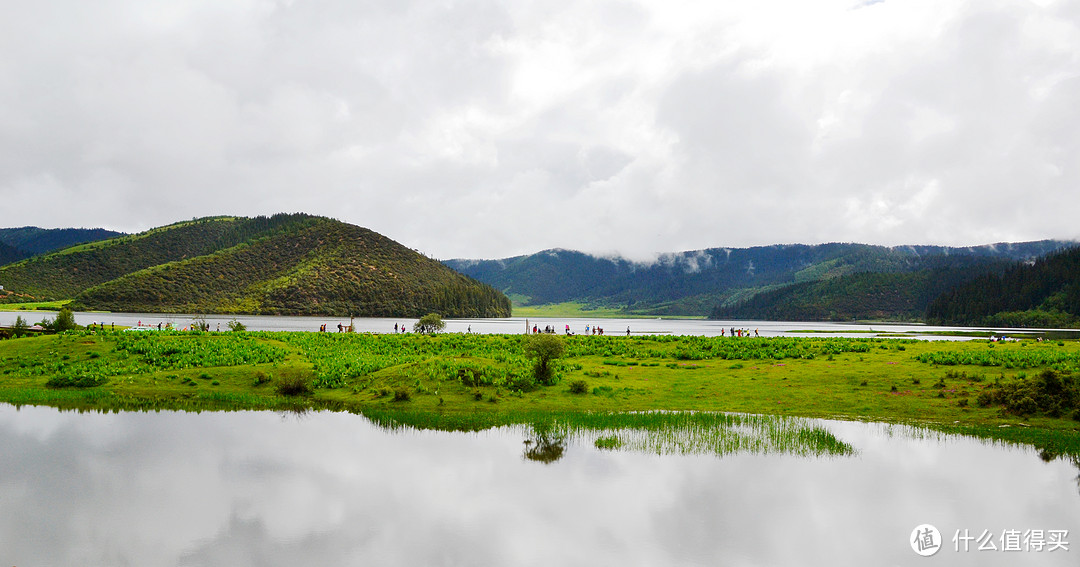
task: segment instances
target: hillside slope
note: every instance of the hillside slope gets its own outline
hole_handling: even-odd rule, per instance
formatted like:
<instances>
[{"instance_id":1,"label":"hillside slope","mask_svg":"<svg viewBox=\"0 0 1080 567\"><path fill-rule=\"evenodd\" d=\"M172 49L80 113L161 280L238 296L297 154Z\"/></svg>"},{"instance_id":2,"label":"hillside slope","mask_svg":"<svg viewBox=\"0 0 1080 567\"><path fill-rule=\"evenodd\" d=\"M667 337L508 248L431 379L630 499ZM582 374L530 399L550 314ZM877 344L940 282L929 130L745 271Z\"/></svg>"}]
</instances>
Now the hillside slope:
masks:
<instances>
[{"instance_id":1,"label":"hillside slope","mask_svg":"<svg viewBox=\"0 0 1080 567\"><path fill-rule=\"evenodd\" d=\"M47 300L70 299L88 288L149 267L203 255L236 245L282 225L311 218L307 215L276 215L272 217L241 218L213 217L182 222L153 229L142 233L85 244L38 256L0 268L0 285Z\"/></svg>"},{"instance_id":2,"label":"hillside slope","mask_svg":"<svg viewBox=\"0 0 1080 567\"><path fill-rule=\"evenodd\" d=\"M509 316L509 300L496 290L460 274L370 230L329 219L300 214L250 218L216 217L175 224L134 235L76 247L0 268L0 283L15 291L33 294L39 298L75 298L72 307L83 310L166 312L386 316L415 317L434 311L446 317Z\"/></svg>"}]
</instances>

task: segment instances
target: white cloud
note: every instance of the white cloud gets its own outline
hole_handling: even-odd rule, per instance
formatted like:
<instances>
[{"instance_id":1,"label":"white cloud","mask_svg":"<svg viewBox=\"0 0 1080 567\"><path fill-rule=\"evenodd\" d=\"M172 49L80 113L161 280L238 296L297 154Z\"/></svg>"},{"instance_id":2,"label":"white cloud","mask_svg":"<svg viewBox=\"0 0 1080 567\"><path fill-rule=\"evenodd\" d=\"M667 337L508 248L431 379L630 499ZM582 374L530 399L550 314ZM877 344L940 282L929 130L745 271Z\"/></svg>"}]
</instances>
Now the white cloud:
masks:
<instances>
[{"instance_id":1,"label":"white cloud","mask_svg":"<svg viewBox=\"0 0 1080 567\"><path fill-rule=\"evenodd\" d=\"M0 225L93 226L137 230L193 216L308 211L361 224L437 257L499 257L557 247L645 258L682 249L834 240L879 243L975 244L990 241L1080 236L1070 213L1079 207L1080 110L1080 11L1073 2L926 0L871 2L844 0L735 2L657 1L383 3L235 1L169 3L116 1L24 3L8 8L0 25L0 203Z\"/></svg>"}]
</instances>

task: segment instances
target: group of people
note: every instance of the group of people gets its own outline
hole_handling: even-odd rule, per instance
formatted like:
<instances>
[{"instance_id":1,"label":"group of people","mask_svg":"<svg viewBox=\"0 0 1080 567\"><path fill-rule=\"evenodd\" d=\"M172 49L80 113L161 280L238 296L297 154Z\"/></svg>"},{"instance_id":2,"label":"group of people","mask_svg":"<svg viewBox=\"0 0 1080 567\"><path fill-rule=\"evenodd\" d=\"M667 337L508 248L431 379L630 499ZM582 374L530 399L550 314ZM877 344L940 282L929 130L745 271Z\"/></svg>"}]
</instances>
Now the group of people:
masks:
<instances>
[{"instance_id":1,"label":"group of people","mask_svg":"<svg viewBox=\"0 0 1080 567\"><path fill-rule=\"evenodd\" d=\"M541 329L536 325L534 324L531 329L532 334L555 334L556 330L554 326L549 325ZM604 329L595 325L585 325L584 335L604 335ZM569 324L565 325L565 335L574 335ZM628 326L625 335L630 336L631 332Z\"/></svg>"},{"instance_id":2,"label":"group of people","mask_svg":"<svg viewBox=\"0 0 1080 567\"><path fill-rule=\"evenodd\" d=\"M352 332L352 325L343 325L342 323L338 323L337 328L339 333L346 332ZM320 326L319 332L327 332L327 324L325 323Z\"/></svg>"},{"instance_id":3,"label":"group of people","mask_svg":"<svg viewBox=\"0 0 1080 567\"><path fill-rule=\"evenodd\" d=\"M734 337L750 337L751 329L736 329L735 327L731 327L729 336ZM760 337L758 329L753 329L753 337ZM721 337L725 336L725 329L721 328Z\"/></svg>"},{"instance_id":4,"label":"group of people","mask_svg":"<svg viewBox=\"0 0 1080 567\"><path fill-rule=\"evenodd\" d=\"M152 331L156 326L156 330L160 331L165 330L172 330L176 329L171 322L159 322L155 325L152 323L148 323L144 324L140 319L137 323L136 328L142 328L147 327ZM194 322L189 326L183 327L181 331L197 331L210 332L210 324L204 321L202 322ZM221 331L221 325L219 321L216 328L217 333Z\"/></svg>"}]
</instances>

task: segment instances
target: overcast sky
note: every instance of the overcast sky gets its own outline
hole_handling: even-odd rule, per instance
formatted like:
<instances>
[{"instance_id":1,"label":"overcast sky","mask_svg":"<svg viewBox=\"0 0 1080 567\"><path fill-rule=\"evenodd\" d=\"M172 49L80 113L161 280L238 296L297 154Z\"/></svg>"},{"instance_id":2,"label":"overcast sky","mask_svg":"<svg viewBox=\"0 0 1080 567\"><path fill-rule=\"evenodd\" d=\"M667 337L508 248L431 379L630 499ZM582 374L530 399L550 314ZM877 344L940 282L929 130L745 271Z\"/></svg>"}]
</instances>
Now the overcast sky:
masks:
<instances>
[{"instance_id":1,"label":"overcast sky","mask_svg":"<svg viewBox=\"0 0 1080 567\"><path fill-rule=\"evenodd\" d=\"M437 258L497 258L559 247L645 259L656 253L724 246L850 241L883 244L972 244L1080 236L1080 2L1073 0L765 0L722 1L283 0L59 0L8 2L0 8L0 226L103 227L130 232L193 217L303 211L365 226Z\"/></svg>"}]
</instances>

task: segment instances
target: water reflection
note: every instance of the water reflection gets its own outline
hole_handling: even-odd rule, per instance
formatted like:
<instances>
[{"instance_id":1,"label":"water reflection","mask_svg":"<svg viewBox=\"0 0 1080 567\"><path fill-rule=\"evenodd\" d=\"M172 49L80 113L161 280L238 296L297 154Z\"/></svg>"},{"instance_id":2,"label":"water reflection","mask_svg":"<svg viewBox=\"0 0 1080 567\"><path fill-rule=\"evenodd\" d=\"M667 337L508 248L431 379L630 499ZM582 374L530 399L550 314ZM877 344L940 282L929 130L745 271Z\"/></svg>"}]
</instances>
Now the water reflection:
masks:
<instances>
[{"instance_id":1,"label":"water reflection","mask_svg":"<svg viewBox=\"0 0 1080 567\"><path fill-rule=\"evenodd\" d=\"M724 456L742 454L783 454L810 457L839 457L856 455L855 448L837 437L814 420L783 416L733 414L702 412L642 412L603 414L568 414L554 420L537 422L524 427L526 435L524 458L545 463L555 462L564 455L568 439L578 445L661 455L707 455Z\"/></svg>"},{"instance_id":2,"label":"water reflection","mask_svg":"<svg viewBox=\"0 0 1080 567\"><path fill-rule=\"evenodd\" d=\"M553 424L537 424L530 427L531 435L523 442L525 446L523 457L528 460L550 464L562 458L566 450L567 434L555 431Z\"/></svg>"},{"instance_id":3,"label":"water reflection","mask_svg":"<svg viewBox=\"0 0 1080 567\"><path fill-rule=\"evenodd\" d=\"M827 453L822 458L777 450L722 453L642 450L600 451L589 441L617 430L597 420L587 429L551 421L550 428L507 427L464 434L401 428L389 431L351 414L314 412L297 419L268 412L66 414L49 408L0 409L0 559L11 565L676 565L907 565L927 562L913 554L907 540L914 525L933 523L949 538L954 530L1068 529L1073 548L1080 546L1080 505L1074 464L1060 458L1044 463L1033 449L876 424L806 421L798 430L822 429L858 451L840 458ZM942 565L1001 565L1076 566L1077 551L1047 553L958 553L949 548L932 560ZM523 455L523 438L533 447L562 447L535 453L560 456L542 467ZM643 437L655 428L640 420L635 427ZM735 422L729 428L743 435L749 427ZM686 435L694 435L695 421L687 420Z\"/></svg>"}]
</instances>

